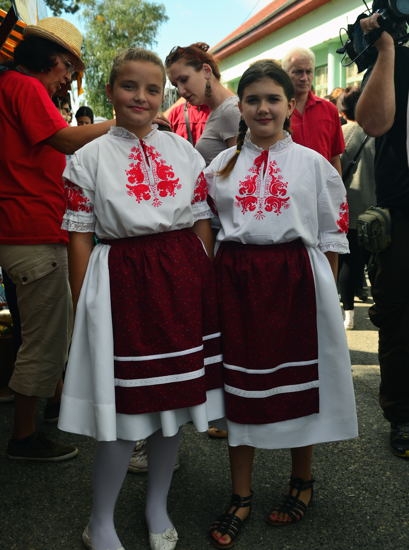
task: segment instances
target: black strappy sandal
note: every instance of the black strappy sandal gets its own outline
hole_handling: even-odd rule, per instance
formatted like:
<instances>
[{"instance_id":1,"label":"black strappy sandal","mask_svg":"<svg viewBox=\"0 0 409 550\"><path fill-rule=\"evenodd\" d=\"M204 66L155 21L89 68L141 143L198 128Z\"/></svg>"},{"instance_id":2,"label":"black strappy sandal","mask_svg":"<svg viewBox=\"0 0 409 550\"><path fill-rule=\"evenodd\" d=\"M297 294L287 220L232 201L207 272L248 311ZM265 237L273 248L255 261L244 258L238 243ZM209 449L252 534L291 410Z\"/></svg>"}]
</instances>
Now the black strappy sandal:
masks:
<instances>
[{"instance_id":1,"label":"black strappy sandal","mask_svg":"<svg viewBox=\"0 0 409 550\"><path fill-rule=\"evenodd\" d=\"M217 549L227 549L232 548L241 531L245 521L250 517L253 492L252 494L246 497L241 497L236 494L232 494L230 504L226 512L217 518L210 527L209 532L209 536L212 543ZM228 535L231 540L227 543L220 542L214 538L213 533L216 531L222 534L220 536ZM239 508L246 508L246 507L250 508L248 516L243 520L236 515L235 514ZM230 511L231 507L234 510Z\"/></svg>"},{"instance_id":2,"label":"black strappy sandal","mask_svg":"<svg viewBox=\"0 0 409 550\"><path fill-rule=\"evenodd\" d=\"M266 518L267 523L274 526L284 526L293 524L303 519L308 507L312 504L314 479L307 480L291 477L290 480L290 491L287 495L284 495L281 504L274 508ZM299 499L300 493L311 488L311 497L309 502L307 505ZM279 514L281 513L287 515L289 519L286 521L276 520L271 518L273 513ZM294 495L290 493L294 488L297 492Z\"/></svg>"}]
</instances>

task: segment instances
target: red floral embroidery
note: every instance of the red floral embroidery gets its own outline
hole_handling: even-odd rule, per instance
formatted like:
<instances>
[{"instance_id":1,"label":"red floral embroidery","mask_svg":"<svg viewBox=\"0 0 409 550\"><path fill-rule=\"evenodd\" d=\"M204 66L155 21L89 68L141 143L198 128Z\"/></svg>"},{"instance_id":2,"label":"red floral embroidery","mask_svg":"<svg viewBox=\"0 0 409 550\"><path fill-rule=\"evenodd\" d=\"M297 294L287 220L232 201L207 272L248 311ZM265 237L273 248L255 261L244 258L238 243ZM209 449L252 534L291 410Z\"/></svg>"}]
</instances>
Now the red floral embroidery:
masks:
<instances>
[{"instance_id":1,"label":"red floral embroidery","mask_svg":"<svg viewBox=\"0 0 409 550\"><path fill-rule=\"evenodd\" d=\"M67 209L76 212L88 212L88 213L93 211L93 206L88 197L85 196L82 189L78 186L69 180L65 180L65 192L67 204Z\"/></svg>"},{"instance_id":2,"label":"red floral embroidery","mask_svg":"<svg viewBox=\"0 0 409 550\"><path fill-rule=\"evenodd\" d=\"M161 206L162 202L161 198L169 196L174 198L177 189L180 189L179 178L176 178L172 167L166 164L158 152L151 146L147 145L141 141L141 148L133 147L129 156L131 160L136 161L130 163L129 168L126 173L129 184L127 184L128 194L135 197L137 202L152 200L152 204L155 208Z\"/></svg>"},{"instance_id":3,"label":"red floral embroidery","mask_svg":"<svg viewBox=\"0 0 409 550\"><path fill-rule=\"evenodd\" d=\"M202 201L206 201L208 193L208 189L206 180L204 175L202 171L196 181L195 185L193 203L201 202Z\"/></svg>"},{"instance_id":4,"label":"red floral embroidery","mask_svg":"<svg viewBox=\"0 0 409 550\"><path fill-rule=\"evenodd\" d=\"M339 215L339 217L337 221L337 225L341 232L346 233L348 232L349 224L349 210L347 202L343 202L340 206Z\"/></svg>"},{"instance_id":5,"label":"red floral embroidery","mask_svg":"<svg viewBox=\"0 0 409 550\"><path fill-rule=\"evenodd\" d=\"M288 208L290 199L287 195L287 190L288 182L284 181L280 169L275 161L268 163L268 151L263 151L255 160L254 165L250 168L248 177L247 175L243 182L239 182L239 196L236 196L236 206L240 206L242 213L251 212L255 212L254 217L259 220L265 217L265 212L273 212L278 215L282 214L282 210ZM267 175L264 174L267 169Z\"/></svg>"}]
</instances>

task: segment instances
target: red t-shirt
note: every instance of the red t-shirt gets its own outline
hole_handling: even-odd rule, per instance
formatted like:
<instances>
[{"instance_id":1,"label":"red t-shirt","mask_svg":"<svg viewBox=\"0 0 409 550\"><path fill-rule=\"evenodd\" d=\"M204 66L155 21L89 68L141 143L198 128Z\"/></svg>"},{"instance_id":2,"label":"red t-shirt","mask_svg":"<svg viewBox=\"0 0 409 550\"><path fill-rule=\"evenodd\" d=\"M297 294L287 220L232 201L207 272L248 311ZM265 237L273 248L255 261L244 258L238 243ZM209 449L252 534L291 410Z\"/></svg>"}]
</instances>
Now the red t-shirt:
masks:
<instances>
[{"instance_id":1,"label":"red t-shirt","mask_svg":"<svg viewBox=\"0 0 409 550\"><path fill-rule=\"evenodd\" d=\"M302 115L296 108L291 117L291 131L294 142L310 148L320 153L328 160L344 152L345 145L338 112L335 106L329 101L319 97L310 92Z\"/></svg>"},{"instance_id":2,"label":"red t-shirt","mask_svg":"<svg viewBox=\"0 0 409 550\"><path fill-rule=\"evenodd\" d=\"M203 131L210 113L209 109L205 104L199 107L188 104L188 108L187 108L189 120L193 141L193 146L198 141ZM185 113L185 102L172 108L168 115L168 118L171 124L173 132L174 132L188 140L188 134L186 126Z\"/></svg>"},{"instance_id":3,"label":"red t-shirt","mask_svg":"<svg viewBox=\"0 0 409 550\"><path fill-rule=\"evenodd\" d=\"M67 233L61 229L62 218L65 210L65 199L62 175L66 160L64 154L45 144L45 140L67 125L50 98L44 85L37 79L9 69L0 75L0 120L1 136L0 159L0 244L43 244L67 242Z\"/></svg>"}]
</instances>

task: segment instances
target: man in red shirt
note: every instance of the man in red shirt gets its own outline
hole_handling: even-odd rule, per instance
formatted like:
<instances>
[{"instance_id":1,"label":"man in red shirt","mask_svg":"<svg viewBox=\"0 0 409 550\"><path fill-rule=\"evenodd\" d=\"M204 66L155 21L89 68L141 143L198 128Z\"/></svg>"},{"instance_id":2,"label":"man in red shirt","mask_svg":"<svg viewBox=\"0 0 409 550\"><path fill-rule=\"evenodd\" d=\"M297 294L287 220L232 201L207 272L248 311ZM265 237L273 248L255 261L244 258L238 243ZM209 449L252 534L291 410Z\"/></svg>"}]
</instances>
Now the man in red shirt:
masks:
<instances>
[{"instance_id":1,"label":"man in red shirt","mask_svg":"<svg viewBox=\"0 0 409 550\"><path fill-rule=\"evenodd\" d=\"M317 96L312 92L312 87L315 65L315 56L311 50L304 48L296 48L287 53L282 60L282 65L292 80L295 90L296 107L291 118L292 137L295 142L315 150L324 156L337 170L341 174L340 154L344 151L345 145L337 108L332 103L325 99Z\"/></svg>"},{"instance_id":2,"label":"man in red shirt","mask_svg":"<svg viewBox=\"0 0 409 550\"><path fill-rule=\"evenodd\" d=\"M71 23L51 16L25 28L24 39L15 49L13 62L0 66L0 125L2 133L2 145L0 149L0 263L15 286L21 323L21 343L9 385L15 394L15 410L13 432L8 444L7 455L10 459L40 460L56 462L72 458L79 452L75 447L55 442L36 430L36 411L39 398L51 398L62 388L60 383L69 345L72 319L72 302L68 279L67 250L68 234L60 228L66 204L62 174L66 161L66 156L93 139L107 132L113 121L81 127L69 127L50 98L70 83L73 73L84 70L80 55L82 36Z\"/></svg>"}]
</instances>

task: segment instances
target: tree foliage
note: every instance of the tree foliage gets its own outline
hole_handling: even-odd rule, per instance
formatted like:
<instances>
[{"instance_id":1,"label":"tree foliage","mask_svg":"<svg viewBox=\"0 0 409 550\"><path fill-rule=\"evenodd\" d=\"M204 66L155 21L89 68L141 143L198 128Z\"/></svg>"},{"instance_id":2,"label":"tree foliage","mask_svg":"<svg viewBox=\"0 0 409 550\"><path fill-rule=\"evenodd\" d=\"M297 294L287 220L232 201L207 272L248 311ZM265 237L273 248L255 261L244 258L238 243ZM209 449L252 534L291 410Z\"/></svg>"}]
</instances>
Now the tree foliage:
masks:
<instances>
[{"instance_id":1,"label":"tree foliage","mask_svg":"<svg viewBox=\"0 0 409 550\"><path fill-rule=\"evenodd\" d=\"M59 16L63 13L74 13L78 11L80 7L80 0L43 0L54 16ZM11 0L0 0L0 9L7 11L11 8Z\"/></svg>"},{"instance_id":2,"label":"tree foliage","mask_svg":"<svg viewBox=\"0 0 409 550\"><path fill-rule=\"evenodd\" d=\"M106 98L105 89L113 59L120 50L131 46L144 47L150 47L154 44L158 26L168 19L163 5L141 0L115 0L103 1L85 0L82 5L87 4L82 10L81 14L85 22L84 53L86 89L87 102L91 105L97 114L108 118L112 117L112 107Z\"/></svg>"},{"instance_id":3,"label":"tree foliage","mask_svg":"<svg viewBox=\"0 0 409 550\"><path fill-rule=\"evenodd\" d=\"M112 107L106 98L105 89L113 59L120 50L133 46L152 48L155 43L155 39L159 25L167 21L166 11L163 4L142 0L44 0L54 15L64 17L64 12L74 13L80 8L80 15L84 23L81 29L84 35L83 48L83 58L86 66L85 83L87 102L99 116L112 117ZM0 0L0 6L8 12L11 2Z\"/></svg>"},{"instance_id":4,"label":"tree foliage","mask_svg":"<svg viewBox=\"0 0 409 550\"><path fill-rule=\"evenodd\" d=\"M78 11L80 7L80 0L45 0L45 2L51 11L55 16L60 16L63 12L68 13L74 13Z\"/></svg>"}]
</instances>

